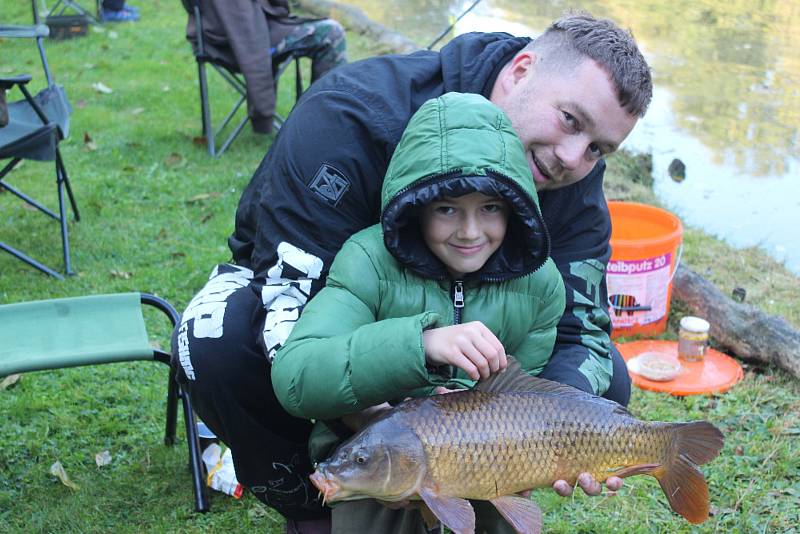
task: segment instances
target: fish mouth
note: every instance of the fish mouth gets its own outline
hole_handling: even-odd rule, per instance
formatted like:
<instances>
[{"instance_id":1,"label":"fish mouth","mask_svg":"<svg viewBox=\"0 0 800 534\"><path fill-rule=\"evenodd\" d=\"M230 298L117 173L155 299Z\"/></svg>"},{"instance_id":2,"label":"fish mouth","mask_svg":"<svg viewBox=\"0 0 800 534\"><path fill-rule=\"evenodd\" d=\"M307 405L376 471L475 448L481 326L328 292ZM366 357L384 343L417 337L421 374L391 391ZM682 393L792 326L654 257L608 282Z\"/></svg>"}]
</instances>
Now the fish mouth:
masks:
<instances>
[{"instance_id":1,"label":"fish mouth","mask_svg":"<svg viewBox=\"0 0 800 534\"><path fill-rule=\"evenodd\" d=\"M310 477L311 482L316 486L323 498L323 506L327 503L336 500L337 494L340 494L341 486L335 479L327 477L327 476L318 470L311 474Z\"/></svg>"}]
</instances>

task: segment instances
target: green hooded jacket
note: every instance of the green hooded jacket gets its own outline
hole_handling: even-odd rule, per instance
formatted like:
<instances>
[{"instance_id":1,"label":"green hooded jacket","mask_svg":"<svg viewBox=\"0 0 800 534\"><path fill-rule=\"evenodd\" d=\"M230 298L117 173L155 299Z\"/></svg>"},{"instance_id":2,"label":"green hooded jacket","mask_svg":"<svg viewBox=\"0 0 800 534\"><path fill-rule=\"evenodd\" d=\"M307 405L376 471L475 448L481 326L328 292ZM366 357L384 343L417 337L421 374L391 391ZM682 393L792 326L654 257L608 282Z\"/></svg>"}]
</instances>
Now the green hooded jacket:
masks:
<instances>
[{"instance_id":1,"label":"green hooded jacket","mask_svg":"<svg viewBox=\"0 0 800 534\"><path fill-rule=\"evenodd\" d=\"M497 336L509 354L513 354L530 374L538 374L550 358L556 336L556 327L565 307L565 291L561 276L549 255L549 237L540 215L534 183L521 144L504 112L480 95L451 93L427 102L413 116L393 156L383 184L381 222L350 237L334 260L325 286L305 308L286 343L277 353L270 371L275 392L282 405L294 416L316 419L331 419L388 401L431 394L434 387L467 388L475 383L461 370L426 366L422 330L479 320ZM479 271L452 281L444 265L425 245L418 226L421 207L444 196L456 197L476 191L502 198L510 205L507 233L503 243Z\"/></svg>"}]
</instances>

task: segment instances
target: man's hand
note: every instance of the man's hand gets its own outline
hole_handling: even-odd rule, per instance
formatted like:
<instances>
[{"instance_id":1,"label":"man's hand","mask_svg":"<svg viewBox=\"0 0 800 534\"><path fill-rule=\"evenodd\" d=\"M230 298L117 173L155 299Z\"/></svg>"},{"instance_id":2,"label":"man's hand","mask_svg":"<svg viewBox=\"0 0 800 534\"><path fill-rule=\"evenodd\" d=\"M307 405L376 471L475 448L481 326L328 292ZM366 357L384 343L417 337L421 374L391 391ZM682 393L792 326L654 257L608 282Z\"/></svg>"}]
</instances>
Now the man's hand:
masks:
<instances>
[{"instance_id":1,"label":"man's hand","mask_svg":"<svg viewBox=\"0 0 800 534\"><path fill-rule=\"evenodd\" d=\"M484 379L495 373L502 371L507 367L507 360L505 350L502 344L492 332L480 321L474 321L468 323L426 330L423 333L423 343L427 363L434 365L452 365L462 369L474 380Z\"/></svg>"},{"instance_id":2,"label":"man's hand","mask_svg":"<svg viewBox=\"0 0 800 534\"><path fill-rule=\"evenodd\" d=\"M594 496L600 495L602 491L602 484L594 479L589 473L581 473L578 477L578 484L588 496ZM557 494L564 497L570 496L573 491L573 486L568 483L564 480L559 480L554 482L552 487ZM623 486L623 481L620 477L612 476L605 481L606 486L609 491L618 491Z\"/></svg>"}]
</instances>

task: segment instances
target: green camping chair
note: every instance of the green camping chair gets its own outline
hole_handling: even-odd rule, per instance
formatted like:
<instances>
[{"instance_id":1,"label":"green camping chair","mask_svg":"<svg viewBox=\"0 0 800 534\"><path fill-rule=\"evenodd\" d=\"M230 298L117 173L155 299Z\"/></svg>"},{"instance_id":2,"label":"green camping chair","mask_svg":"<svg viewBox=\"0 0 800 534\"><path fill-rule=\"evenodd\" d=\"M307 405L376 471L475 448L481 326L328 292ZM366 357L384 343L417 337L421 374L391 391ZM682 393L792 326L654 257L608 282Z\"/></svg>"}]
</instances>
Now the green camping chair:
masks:
<instances>
[{"instance_id":1,"label":"green camping chair","mask_svg":"<svg viewBox=\"0 0 800 534\"><path fill-rule=\"evenodd\" d=\"M170 365L170 353L151 348L143 316L143 304L151 305L165 313L174 327L179 320L179 315L168 302L155 296L142 293L125 293L44 300L0 305L0 377L19 373L98 364L144 360L157 361ZM167 393L165 444L173 445L175 438L178 397L182 400L196 508L197 512L206 512L208 507L201 469L201 459L195 419L189 395L175 380L174 370L170 368Z\"/></svg>"}]
</instances>

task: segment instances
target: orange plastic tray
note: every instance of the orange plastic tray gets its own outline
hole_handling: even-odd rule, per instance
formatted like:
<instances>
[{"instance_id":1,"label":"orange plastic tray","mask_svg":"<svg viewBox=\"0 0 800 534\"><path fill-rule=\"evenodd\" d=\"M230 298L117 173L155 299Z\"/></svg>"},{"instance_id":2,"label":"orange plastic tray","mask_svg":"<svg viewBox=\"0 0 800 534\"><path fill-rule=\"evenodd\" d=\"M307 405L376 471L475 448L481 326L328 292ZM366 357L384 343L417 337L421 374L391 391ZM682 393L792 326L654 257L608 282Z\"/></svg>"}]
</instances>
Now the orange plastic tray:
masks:
<instances>
[{"instance_id":1,"label":"orange plastic tray","mask_svg":"<svg viewBox=\"0 0 800 534\"><path fill-rule=\"evenodd\" d=\"M743 369L737 361L722 352L708 348L704 360L699 362L688 362L678 359L682 366L681 373L674 379L662 382L650 380L633 372L629 372L633 383L642 389L668 393L677 396L718 393L726 391L738 382L743 376ZM677 359L677 341L653 340L639 340L616 345L626 362L630 359L646 352L658 352Z\"/></svg>"}]
</instances>

